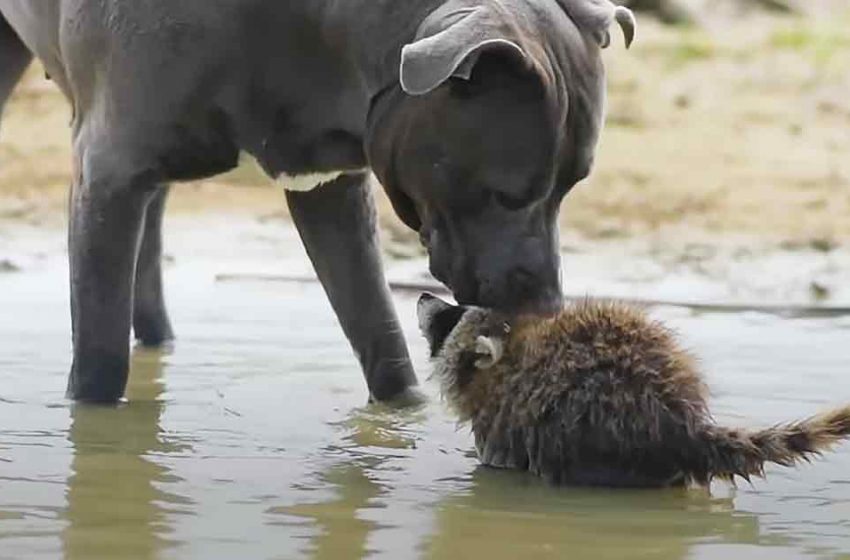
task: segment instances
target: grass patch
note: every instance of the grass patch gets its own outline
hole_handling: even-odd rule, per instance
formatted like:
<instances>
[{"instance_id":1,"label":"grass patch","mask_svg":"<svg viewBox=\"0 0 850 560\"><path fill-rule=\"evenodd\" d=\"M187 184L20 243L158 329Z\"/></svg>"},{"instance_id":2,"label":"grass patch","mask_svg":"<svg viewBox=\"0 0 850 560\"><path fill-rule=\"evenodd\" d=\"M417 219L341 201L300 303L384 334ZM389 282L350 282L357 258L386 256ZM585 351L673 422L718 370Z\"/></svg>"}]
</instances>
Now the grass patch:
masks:
<instances>
[{"instance_id":1,"label":"grass patch","mask_svg":"<svg viewBox=\"0 0 850 560\"><path fill-rule=\"evenodd\" d=\"M844 27L822 26L816 26L799 23L794 25L783 27L774 31L769 38L769 47L776 49L796 51L811 56L815 62L822 64L828 63L838 52L850 49L850 33Z\"/></svg>"},{"instance_id":2,"label":"grass patch","mask_svg":"<svg viewBox=\"0 0 850 560\"><path fill-rule=\"evenodd\" d=\"M679 68L695 62L711 59L717 54L717 47L707 36L688 34L683 37L672 49L669 54L669 64L675 68Z\"/></svg>"},{"instance_id":3,"label":"grass patch","mask_svg":"<svg viewBox=\"0 0 850 560\"><path fill-rule=\"evenodd\" d=\"M672 35L667 37L664 41L642 47L642 51L660 60L668 70L679 70L689 65L711 59L721 54L718 46L714 40L706 33L689 28L680 28Z\"/></svg>"}]
</instances>

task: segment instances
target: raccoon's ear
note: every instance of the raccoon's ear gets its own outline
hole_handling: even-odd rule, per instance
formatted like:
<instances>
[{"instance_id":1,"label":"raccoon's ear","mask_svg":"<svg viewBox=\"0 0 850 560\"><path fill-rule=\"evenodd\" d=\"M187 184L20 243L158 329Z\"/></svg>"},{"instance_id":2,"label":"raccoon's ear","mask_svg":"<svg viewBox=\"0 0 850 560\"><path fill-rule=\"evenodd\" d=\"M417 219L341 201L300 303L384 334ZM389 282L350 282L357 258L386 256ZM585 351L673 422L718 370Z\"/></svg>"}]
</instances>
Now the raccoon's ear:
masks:
<instances>
[{"instance_id":1,"label":"raccoon's ear","mask_svg":"<svg viewBox=\"0 0 850 560\"><path fill-rule=\"evenodd\" d=\"M474 365L479 369L487 369L496 365L502 358L504 351L504 343L500 338L485 336L477 336L475 347L475 353L478 357Z\"/></svg>"},{"instance_id":2,"label":"raccoon's ear","mask_svg":"<svg viewBox=\"0 0 850 560\"><path fill-rule=\"evenodd\" d=\"M420 329L429 344L431 357L437 356L441 350L446 340L451 332L459 322L466 310L464 306L452 305L429 293L424 293L420 298L417 305L417 312Z\"/></svg>"}]
</instances>

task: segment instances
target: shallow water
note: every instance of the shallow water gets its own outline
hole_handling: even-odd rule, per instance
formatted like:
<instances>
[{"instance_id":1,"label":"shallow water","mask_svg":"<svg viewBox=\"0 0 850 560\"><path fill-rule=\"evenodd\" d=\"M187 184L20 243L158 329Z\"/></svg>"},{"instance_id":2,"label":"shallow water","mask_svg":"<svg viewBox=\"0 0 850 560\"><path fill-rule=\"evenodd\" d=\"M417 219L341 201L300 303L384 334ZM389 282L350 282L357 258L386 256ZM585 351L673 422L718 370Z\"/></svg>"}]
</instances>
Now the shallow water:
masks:
<instances>
[{"instance_id":1,"label":"shallow water","mask_svg":"<svg viewBox=\"0 0 850 560\"><path fill-rule=\"evenodd\" d=\"M20 273L0 275L0 558L358 558L657 558L850 558L850 444L797 471L770 467L767 480L736 488L716 483L709 492L700 490L628 491L553 489L522 475L478 468L469 434L456 426L426 381L431 403L419 410L402 412L364 406L366 393L360 374L319 287L253 282L217 282L201 256L168 271L168 292L179 340L172 352L135 352L127 403L115 408L71 406L62 398L70 359L66 273L59 259L48 259ZM823 407L850 401L850 322L847 317L789 319L754 313L698 313L668 306L654 311L677 328L701 357L714 394L713 409L721 422L758 425L810 415ZM427 371L424 348L416 332L412 298L398 298L421 378Z\"/></svg>"}]
</instances>

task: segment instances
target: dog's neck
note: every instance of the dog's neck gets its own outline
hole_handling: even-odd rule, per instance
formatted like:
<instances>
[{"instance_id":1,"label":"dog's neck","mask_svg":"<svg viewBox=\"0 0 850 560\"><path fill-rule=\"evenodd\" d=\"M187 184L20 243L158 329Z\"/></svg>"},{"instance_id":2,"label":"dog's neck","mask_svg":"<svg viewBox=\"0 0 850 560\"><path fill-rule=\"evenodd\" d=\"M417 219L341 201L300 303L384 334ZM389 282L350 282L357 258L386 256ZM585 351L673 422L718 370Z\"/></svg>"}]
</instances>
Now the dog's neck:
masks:
<instances>
[{"instance_id":1,"label":"dog's neck","mask_svg":"<svg viewBox=\"0 0 850 560\"><path fill-rule=\"evenodd\" d=\"M370 98L398 81L401 47L413 41L420 24L429 14L448 0L326 0L327 7L324 16L325 25L329 25L335 40L340 39L344 49L364 81Z\"/></svg>"}]
</instances>

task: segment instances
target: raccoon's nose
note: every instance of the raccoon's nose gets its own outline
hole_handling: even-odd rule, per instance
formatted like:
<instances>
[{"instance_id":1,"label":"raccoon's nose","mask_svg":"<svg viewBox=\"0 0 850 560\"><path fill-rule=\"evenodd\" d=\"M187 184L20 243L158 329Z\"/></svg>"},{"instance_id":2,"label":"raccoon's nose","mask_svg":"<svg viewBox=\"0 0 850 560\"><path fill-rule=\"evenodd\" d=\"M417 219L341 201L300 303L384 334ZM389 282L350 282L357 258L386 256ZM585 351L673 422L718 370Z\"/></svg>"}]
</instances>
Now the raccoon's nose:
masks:
<instances>
[{"instance_id":1,"label":"raccoon's nose","mask_svg":"<svg viewBox=\"0 0 850 560\"><path fill-rule=\"evenodd\" d=\"M426 305L430 302L432 302L438 298L432 294L427 292L423 292L419 297L417 305L420 306Z\"/></svg>"},{"instance_id":2,"label":"raccoon's nose","mask_svg":"<svg viewBox=\"0 0 850 560\"><path fill-rule=\"evenodd\" d=\"M424 332L428 330L437 315L444 311L453 307L450 303L444 301L430 293L423 293L418 300L416 309L420 327Z\"/></svg>"}]
</instances>

